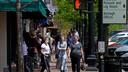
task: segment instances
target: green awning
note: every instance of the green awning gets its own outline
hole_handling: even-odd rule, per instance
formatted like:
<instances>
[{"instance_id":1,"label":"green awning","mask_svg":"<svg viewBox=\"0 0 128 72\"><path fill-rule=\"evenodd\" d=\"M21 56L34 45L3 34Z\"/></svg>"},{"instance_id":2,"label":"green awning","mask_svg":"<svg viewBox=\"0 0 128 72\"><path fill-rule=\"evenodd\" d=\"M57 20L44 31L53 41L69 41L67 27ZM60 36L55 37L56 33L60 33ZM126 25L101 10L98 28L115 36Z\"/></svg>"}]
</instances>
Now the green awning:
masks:
<instances>
[{"instance_id":1,"label":"green awning","mask_svg":"<svg viewBox=\"0 0 128 72\"><path fill-rule=\"evenodd\" d=\"M36 12L40 11L42 15L46 17L47 15L46 11L46 7L42 0L21 0L22 9L20 9L24 12ZM0 11L16 11L16 0L0 0Z\"/></svg>"}]
</instances>

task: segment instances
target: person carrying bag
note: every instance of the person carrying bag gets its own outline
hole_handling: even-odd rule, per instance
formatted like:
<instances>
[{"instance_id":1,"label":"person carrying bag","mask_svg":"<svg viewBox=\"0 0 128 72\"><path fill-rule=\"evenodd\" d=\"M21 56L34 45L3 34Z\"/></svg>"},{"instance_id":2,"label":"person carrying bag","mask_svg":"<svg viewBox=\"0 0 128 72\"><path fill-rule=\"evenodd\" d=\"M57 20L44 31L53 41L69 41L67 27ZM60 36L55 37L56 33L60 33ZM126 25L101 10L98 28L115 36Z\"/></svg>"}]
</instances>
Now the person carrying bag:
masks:
<instances>
[{"instance_id":1,"label":"person carrying bag","mask_svg":"<svg viewBox=\"0 0 128 72\"><path fill-rule=\"evenodd\" d=\"M81 58L84 58L83 53L83 49L82 45L79 41L79 37L75 35L74 37L75 43L71 45L71 50L70 55L72 67L72 71L75 72L77 68L77 72L80 72L80 62Z\"/></svg>"}]
</instances>

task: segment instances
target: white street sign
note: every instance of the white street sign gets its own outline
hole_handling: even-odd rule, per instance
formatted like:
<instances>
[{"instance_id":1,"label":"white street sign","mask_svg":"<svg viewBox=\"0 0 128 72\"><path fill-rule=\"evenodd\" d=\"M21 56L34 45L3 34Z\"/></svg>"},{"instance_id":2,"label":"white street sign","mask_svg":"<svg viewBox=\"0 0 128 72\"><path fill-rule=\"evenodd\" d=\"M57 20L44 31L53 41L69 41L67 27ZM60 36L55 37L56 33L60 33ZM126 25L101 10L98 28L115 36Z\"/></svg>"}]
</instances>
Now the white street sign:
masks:
<instances>
[{"instance_id":1,"label":"white street sign","mask_svg":"<svg viewBox=\"0 0 128 72\"><path fill-rule=\"evenodd\" d=\"M98 44L98 52L101 53L105 53L105 42L103 41L99 41Z\"/></svg>"},{"instance_id":2,"label":"white street sign","mask_svg":"<svg viewBox=\"0 0 128 72\"><path fill-rule=\"evenodd\" d=\"M104 24L113 23L126 23L126 0L103 0L103 22Z\"/></svg>"}]
</instances>

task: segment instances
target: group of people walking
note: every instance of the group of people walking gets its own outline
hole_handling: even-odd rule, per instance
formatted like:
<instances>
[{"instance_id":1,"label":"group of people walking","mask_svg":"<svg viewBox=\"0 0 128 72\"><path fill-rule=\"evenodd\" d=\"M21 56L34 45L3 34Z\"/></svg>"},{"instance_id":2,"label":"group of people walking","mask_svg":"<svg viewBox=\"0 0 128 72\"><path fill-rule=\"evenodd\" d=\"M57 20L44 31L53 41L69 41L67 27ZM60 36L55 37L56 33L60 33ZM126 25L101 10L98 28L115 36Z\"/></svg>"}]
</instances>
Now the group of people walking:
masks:
<instances>
[{"instance_id":1,"label":"group of people walking","mask_svg":"<svg viewBox=\"0 0 128 72\"><path fill-rule=\"evenodd\" d=\"M52 40L52 44L51 45L51 40L50 36L46 36L49 35L50 34L45 34L47 35L44 37L40 37L42 36L38 33L40 32L35 32L31 34L32 33L24 32L23 37L24 35L24 44L27 44L26 45L26 47L24 46L26 53L24 54L25 68L25 72L32 72L35 67L40 67L41 65L41 72L45 72L43 71L47 70L47 72L51 72L50 69L50 60L53 48L55 48L55 58L57 59L56 63L56 67L61 71L59 72L68 72L67 61L66 63L68 56L71 60L72 70L72 72L80 72L80 63L81 59L84 59L83 48L81 43L80 40L78 32L74 31L76 30L70 32L68 33L70 34L66 35L62 33L59 33L61 34L57 36ZM53 47L54 46L56 47Z\"/></svg>"}]
</instances>

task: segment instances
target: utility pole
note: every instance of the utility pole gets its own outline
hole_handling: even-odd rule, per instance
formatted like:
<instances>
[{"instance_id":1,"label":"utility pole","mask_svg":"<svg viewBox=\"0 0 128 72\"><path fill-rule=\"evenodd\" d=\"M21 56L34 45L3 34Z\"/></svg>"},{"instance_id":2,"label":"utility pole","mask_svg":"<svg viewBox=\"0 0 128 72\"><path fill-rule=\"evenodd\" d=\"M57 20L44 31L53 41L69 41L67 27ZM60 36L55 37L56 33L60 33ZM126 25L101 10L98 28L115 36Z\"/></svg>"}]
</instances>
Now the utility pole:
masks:
<instances>
[{"instance_id":1,"label":"utility pole","mask_svg":"<svg viewBox=\"0 0 128 72\"><path fill-rule=\"evenodd\" d=\"M16 0L16 8L17 22L17 53L18 57L17 66L17 72L24 72L24 63L22 51L23 35L23 31L22 24L22 18L21 5L21 0Z\"/></svg>"},{"instance_id":2,"label":"utility pole","mask_svg":"<svg viewBox=\"0 0 128 72\"><path fill-rule=\"evenodd\" d=\"M88 44L89 50L89 54L87 58L87 60L88 66L86 70L89 71L97 71L96 64L96 57L95 53L96 55L95 48L94 35L95 34L94 31L94 19L93 6L93 0L88 0L88 21L89 25L87 26L89 26L88 30L89 28L88 32L89 36L89 41L88 39L89 43L89 46Z\"/></svg>"}]
</instances>

